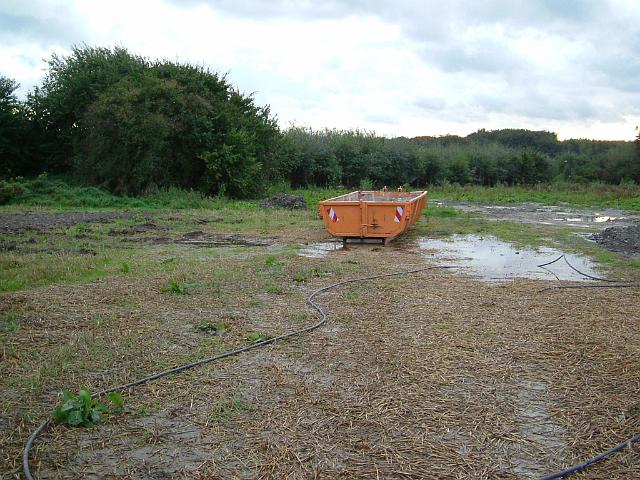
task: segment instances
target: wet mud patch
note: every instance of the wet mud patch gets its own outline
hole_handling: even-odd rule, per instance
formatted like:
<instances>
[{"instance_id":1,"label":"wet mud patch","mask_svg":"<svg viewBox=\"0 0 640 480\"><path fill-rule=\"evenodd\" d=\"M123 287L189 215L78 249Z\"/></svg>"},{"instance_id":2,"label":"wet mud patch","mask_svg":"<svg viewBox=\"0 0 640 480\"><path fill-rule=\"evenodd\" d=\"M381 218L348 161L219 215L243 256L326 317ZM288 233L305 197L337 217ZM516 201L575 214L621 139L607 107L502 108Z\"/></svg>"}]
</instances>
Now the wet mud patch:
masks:
<instances>
[{"instance_id":1,"label":"wet mud patch","mask_svg":"<svg viewBox=\"0 0 640 480\"><path fill-rule=\"evenodd\" d=\"M65 212L63 213L4 213L0 214L0 233L8 234L13 233L18 233L29 230L43 232L51 228L62 226L72 226L80 223L99 222L108 222L120 219L128 219L142 214L138 212Z\"/></svg>"},{"instance_id":2,"label":"wet mud patch","mask_svg":"<svg viewBox=\"0 0 640 480\"><path fill-rule=\"evenodd\" d=\"M538 266L564 255L568 262L580 271L593 276L600 276L591 260L587 257L563 252L559 250L547 247L540 247L536 249L518 248L508 243L491 236L464 235L455 235L448 240L443 240L424 238L418 240L419 246L428 258L434 259L447 265L458 266L463 270L488 281L496 281L519 278L558 280L584 281L588 279L574 270L565 262L558 262L543 268Z\"/></svg>"},{"instance_id":3,"label":"wet mud patch","mask_svg":"<svg viewBox=\"0 0 640 480\"><path fill-rule=\"evenodd\" d=\"M99 479L116 477L133 478L166 478L189 477L205 463L213 459L213 453L208 447L210 440L202 431L200 427L192 423L186 418L170 412L162 412L142 418L124 418L114 423L102 424L93 430L79 429L60 433L67 436L65 442L76 444L73 453L63 460L68 468L75 473L76 478ZM44 469L38 473L40 478L57 478L57 471ZM57 459L49 459L54 466Z\"/></svg>"},{"instance_id":4,"label":"wet mud patch","mask_svg":"<svg viewBox=\"0 0 640 480\"><path fill-rule=\"evenodd\" d=\"M564 454L565 444L561 439L565 433L551 413L548 386L545 382L530 380L522 380L518 385L516 400L516 413L519 432L526 441L528 448L519 448L513 453L514 471L520 478L538 479L552 470L553 466L560 463Z\"/></svg>"},{"instance_id":5,"label":"wet mud patch","mask_svg":"<svg viewBox=\"0 0 640 480\"><path fill-rule=\"evenodd\" d=\"M513 205L486 205L462 203L449 203L432 200L433 205L453 207L461 211L478 214L483 218L494 220L510 221L538 225L579 228L579 229L592 228L600 229L610 226L623 226L632 225L640 222L640 215L630 213L622 210L612 209L577 209L561 205L555 206L547 206L536 203L525 203Z\"/></svg>"},{"instance_id":6,"label":"wet mud patch","mask_svg":"<svg viewBox=\"0 0 640 480\"><path fill-rule=\"evenodd\" d=\"M22 254L34 254L43 253L59 255L90 255L94 256L99 255L97 251L91 248L86 247L74 248L44 247L25 246L15 241L8 241L4 242L0 242L0 252L12 252Z\"/></svg>"},{"instance_id":7,"label":"wet mud patch","mask_svg":"<svg viewBox=\"0 0 640 480\"><path fill-rule=\"evenodd\" d=\"M146 222L131 226L126 228L118 229L109 229L108 235L112 236L125 235L134 235L156 230L160 227L152 220L147 220Z\"/></svg>"},{"instance_id":8,"label":"wet mud patch","mask_svg":"<svg viewBox=\"0 0 640 480\"><path fill-rule=\"evenodd\" d=\"M367 251L379 251L385 247L381 244L380 239L374 238L366 238L364 239L353 239L345 244L341 241L329 241L305 244L298 250L298 255L307 258L324 258L333 254L346 255L350 252ZM393 247L407 248L402 244L393 242Z\"/></svg>"},{"instance_id":9,"label":"wet mud patch","mask_svg":"<svg viewBox=\"0 0 640 480\"><path fill-rule=\"evenodd\" d=\"M276 240L272 238L257 237L232 233L228 234L223 233L217 234L206 233L202 231L193 231L185 234L181 237L176 238L164 236L133 238L127 238L122 240L125 242L134 242L149 243L154 245L173 244L190 245L204 247L248 246L271 246L275 244Z\"/></svg>"}]
</instances>

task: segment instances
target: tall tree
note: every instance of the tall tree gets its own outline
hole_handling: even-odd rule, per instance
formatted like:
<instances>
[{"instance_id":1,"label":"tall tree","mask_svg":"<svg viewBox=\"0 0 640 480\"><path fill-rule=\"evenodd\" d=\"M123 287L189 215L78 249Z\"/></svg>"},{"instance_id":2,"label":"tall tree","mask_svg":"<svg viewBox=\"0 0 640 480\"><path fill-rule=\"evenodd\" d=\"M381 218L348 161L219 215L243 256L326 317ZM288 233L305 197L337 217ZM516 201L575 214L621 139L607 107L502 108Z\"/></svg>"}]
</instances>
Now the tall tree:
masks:
<instances>
[{"instance_id":1,"label":"tall tree","mask_svg":"<svg viewBox=\"0 0 640 480\"><path fill-rule=\"evenodd\" d=\"M226 78L201 67L166 61L153 62L131 54L123 48L106 49L83 46L75 48L69 57L53 56L43 85L29 99L41 136L46 167L51 171L73 171L82 181L105 186L117 193L134 194L160 187L196 188L210 194L222 193L235 197L257 195L268 179L265 169L273 170L280 133L267 107L256 106L252 97L241 94L227 82Z\"/></svg>"},{"instance_id":2,"label":"tall tree","mask_svg":"<svg viewBox=\"0 0 640 480\"><path fill-rule=\"evenodd\" d=\"M22 175L29 175L35 173L31 160L29 145L29 124L25 112L24 105L20 102L15 93L19 86L14 80L0 75L0 177L8 177Z\"/></svg>"},{"instance_id":3,"label":"tall tree","mask_svg":"<svg viewBox=\"0 0 640 480\"><path fill-rule=\"evenodd\" d=\"M90 106L97 100L100 95L124 78L136 78L141 76L148 65L147 61L141 57L130 54L126 49L117 46L113 49L82 46L75 46L69 56L60 56L54 53L47 63L48 71L41 86L36 88L29 96L28 105L39 135L40 153L43 169L53 172L69 171L73 166L74 144L82 139L86 133L82 121Z\"/></svg>"}]
</instances>

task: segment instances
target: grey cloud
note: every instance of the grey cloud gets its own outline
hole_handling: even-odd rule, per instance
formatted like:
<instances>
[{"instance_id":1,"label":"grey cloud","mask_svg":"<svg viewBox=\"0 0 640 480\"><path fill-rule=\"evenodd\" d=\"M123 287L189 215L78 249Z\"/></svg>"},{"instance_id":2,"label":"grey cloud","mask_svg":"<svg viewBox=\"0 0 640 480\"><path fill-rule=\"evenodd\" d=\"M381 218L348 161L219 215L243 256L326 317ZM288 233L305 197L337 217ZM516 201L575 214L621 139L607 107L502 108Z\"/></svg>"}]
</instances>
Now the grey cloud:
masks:
<instances>
[{"instance_id":1,"label":"grey cloud","mask_svg":"<svg viewBox=\"0 0 640 480\"><path fill-rule=\"evenodd\" d=\"M398 28L405 41L395 46L415 53L426 66L437 71L433 78L453 81L462 88L450 97L420 96L405 106L411 110L458 122L486 119L493 112L569 122L578 119L613 121L640 110L640 9L632 3L598 0L468 0L434 1L400 0L393 2L381 0L305 1L285 0L161 0L180 8L207 5L224 19L230 16L258 21L274 19L313 20L373 17ZM10 46L36 42L49 50L53 44L67 46L93 38L72 7L43 0L5 0L0 7L0 42ZM284 98L290 102L322 102L322 98L311 93L306 79L296 81L282 77L275 67L272 72L260 73L259 96ZM568 45L565 57L555 56L554 72L547 71L545 64L534 66L525 52L516 50L513 41L517 36L529 36L541 38L556 38ZM256 89L256 70L248 64L246 70L231 72L245 88ZM388 124L398 123L391 115L376 111L368 114L367 121ZM317 66L318 71L337 70L340 66L339 53L336 58ZM358 87L351 87L364 72L345 79L345 92L357 91ZM41 62L39 58L27 60L31 65Z\"/></svg>"},{"instance_id":2,"label":"grey cloud","mask_svg":"<svg viewBox=\"0 0 640 480\"><path fill-rule=\"evenodd\" d=\"M441 110L446 107L446 102L442 99L438 97L425 97L418 98L418 99L414 101L413 105L420 110L429 112Z\"/></svg>"},{"instance_id":3,"label":"grey cloud","mask_svg":"<svg viewBox=\"0 0 640 480\"><path fill-rule=\"evenodd\" d=\"M496 72L512 70L518 68L524 68L525 63L524 59L514 54L507 45L490 41L472 45L468 45L455 43L430 45L422 50L421 55L428 65L440 67L444 72L461 72L465 71L488 72Z\"/></svg>"},{"instance_id":4,"label":"grey cloud","mask_svg":"<svg viewBox=\"0 0 640 480\"><path fill-rule=\"evenodd\" d=\"M548 90L524 87L499 92L494 94L480 94L469 101L488 112L501 113L541 119L563 121L586 120L621 121L621 114L614 103L605 106L599 105L587 96L564 89Z\"/></svg>"},{"instance_id":5,"label":"grey cloud","mask_svg":"<svg viewBox=\"0 0 640 480\"><path fill-rule=\"evenodd\" d=\"M6 44L22 43L26 40L33 41L42 45L47 46L53 42L65 45L74 43L83 39L83 30L77 26L80 24L68 15L43 16L41 17L35 15L19 14L0 11L0 39Z\"/></svg>"},{"instance_id":6,"label":"grey cloud","mask_svg":"<svg viewBox=\"0 0 640 480\"><path fill-rule=\"evenodd\" d=\"M591 72L591 82L605 88L611 88L629 93L636 93L640 91L640 48L632 48L627 51L607 54L594 55L587 60L583 68L587 71Z\"/></svg>"},{"instance_id":7,"label":"grey cloud","mask_svg":"<svg viewBox=\"0 0 640 480\"><path fill-rule=\"evenodd\" d=\"M427 98L416 99L411 106L427 113L439 109L443 114L450 109L457 118L481 118L492 112L566 121L581 119L612 121L637 109L631 101L637 101L638 83L640 76L640 14L637 9L616 1L588 0L486 0L481 2L459 0L430 2L414 0L391 2L381 0L307 1L276 0L268 2L257 0L229 0L207 1L190 0L194 3L204 3L221 12L256 19L277 17L308 20L354 16L371 16L398 26L408 39L418 45L418 53L425 64L442 72L457 75L469 74L469 81L492 82L506 86L501 94L468 94L469 98L448 100L446 104ZM529 60L526 52L514 50L512 39L518 36L531 34L547 38L553 36L586 52L568 50L559 72L571 78L557 78L558 72L550 73L539 71ZM597 104L592 97L597 92L606 92L607 105ZM459 109L451 105L456 102L465 106ZM623 13L630 10L636 14L630 16Z\"/></svg>"}]
</instances>

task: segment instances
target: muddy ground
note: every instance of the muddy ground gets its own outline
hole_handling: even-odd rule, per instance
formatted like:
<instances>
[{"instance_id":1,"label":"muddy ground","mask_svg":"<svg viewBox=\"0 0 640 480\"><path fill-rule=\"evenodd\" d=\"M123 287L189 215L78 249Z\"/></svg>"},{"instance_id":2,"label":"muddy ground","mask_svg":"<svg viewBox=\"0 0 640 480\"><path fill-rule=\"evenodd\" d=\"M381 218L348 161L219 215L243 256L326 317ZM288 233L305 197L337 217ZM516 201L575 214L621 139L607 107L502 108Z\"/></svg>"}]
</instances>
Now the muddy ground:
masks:
<instances>
[{"instance_id":1,"label":"muddy ground","mask_svg":"<svg viewBox=\"0 0 640 480\"><path fill-rule=\"evenodd\" d=\"M518 279L489 283L442 268L346 285L321 295L318 301L329 314L328 323L313 333L127 391L125 414L108 416L97 428L49 428L37 443L31 461L38 478L341 479L416 478L535 478L583 460L630 437L640 430L640 331L638 327L639 288L539 291L558 282ZM273 235L214 233L208 224L170 232L155 218L156 229L141 221L106 234L110 241L135 243L156 265L183 262L185 278L193 281L187 296L164 292L168 274L152 270L113 276L86 283L62 283L0 295L0 314L11 312L20 327L2 332L0 432L0 477L19 478L21 449L31 430L52 410L62 389L84 386L97 390L246 344L249 332L262 332L272 336L315 323L318 316L304 301L317 288L354 277L439 266L416 248L407 248L415 239L407 237L395 248L356 244L318 258L302 257L296 249L286 250ZM588 479L635 478L640 473L640 457L637 449L625 451L578 477ZM295 238L293 227L287 241L325 238L321 231ZM226 328L218 335L211 326L222 322Z\"/></svg>"},{"instance_id":2,"label":"muddy ground","mask_svg":"<svg viewBox=\"0 0 640 480\"><path fill-rule=\"evenodd\" d=\"M505 220L536 225L548 225L560 227L583 228L595 228L600 229L615 226L626 226L640 223L640 215L626 211L613 209L597 209L569 207L565 205L557 206L549 206L536 203L523 203L511 205L486 205L466 203L449 203L440 201L432 198L431 203L440 206L449 206L467 212L479 214L483 218L494 220Z\"/></svg>"},{"instance_id":3,"label":"muddy ground","mask_svg":"<svg viewBox=\"0 0 640 480\"><path fill-rule=\"evenodd\" d=\"M0 234L4 234L17 233L25 231L43 232L51 228L64 226L69 227L80 223L101 222L107 222L116 219L122 219L131 218L134 214L130 212L62 212L58 213L43 212L39 213L0 213ZM140 215L140 213L136 213L135 215Z\"/></svg>"},{"instance_id":4,"label":"muddy ground","mask_svg":"<svg viewBox=\"0 0 640 480\"><path fill-rule=\"evenodd\" d=\"M545 225L562 228L570 228L578 231L582 229L589 230L600 230L602 231L589 236L604 248L631 258L640 259L640 215L621 210L611 209L598 209L574 208L566 206L546 206L535 203L528 203L512 205L484 205L464 203L449 203L433 200L433 204L441 206L449 206L467 212L475 214L482 218L498 221L503 220L518 222L534 225Z\"/></svg>"}]
</instances>

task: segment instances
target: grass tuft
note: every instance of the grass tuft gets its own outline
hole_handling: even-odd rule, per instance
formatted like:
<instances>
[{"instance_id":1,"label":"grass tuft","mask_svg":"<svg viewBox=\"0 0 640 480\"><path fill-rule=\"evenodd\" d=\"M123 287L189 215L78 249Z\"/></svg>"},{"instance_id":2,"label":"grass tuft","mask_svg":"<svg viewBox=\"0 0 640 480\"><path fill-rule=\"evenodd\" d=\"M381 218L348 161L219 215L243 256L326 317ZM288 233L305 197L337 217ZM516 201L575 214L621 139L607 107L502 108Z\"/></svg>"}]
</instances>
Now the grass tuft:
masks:
<instances>
[{"instance_id":1,"label":"grass tuft","mask_svg":"<svg viewBox=\"0 0 640 480\"><path fill-rule=\"evenodd\" d=\"M268 340L272 338L272 336L262 332L250 332L246 337L246 339L252 343L259 343Z\"/></svg>"}]
</instances>

